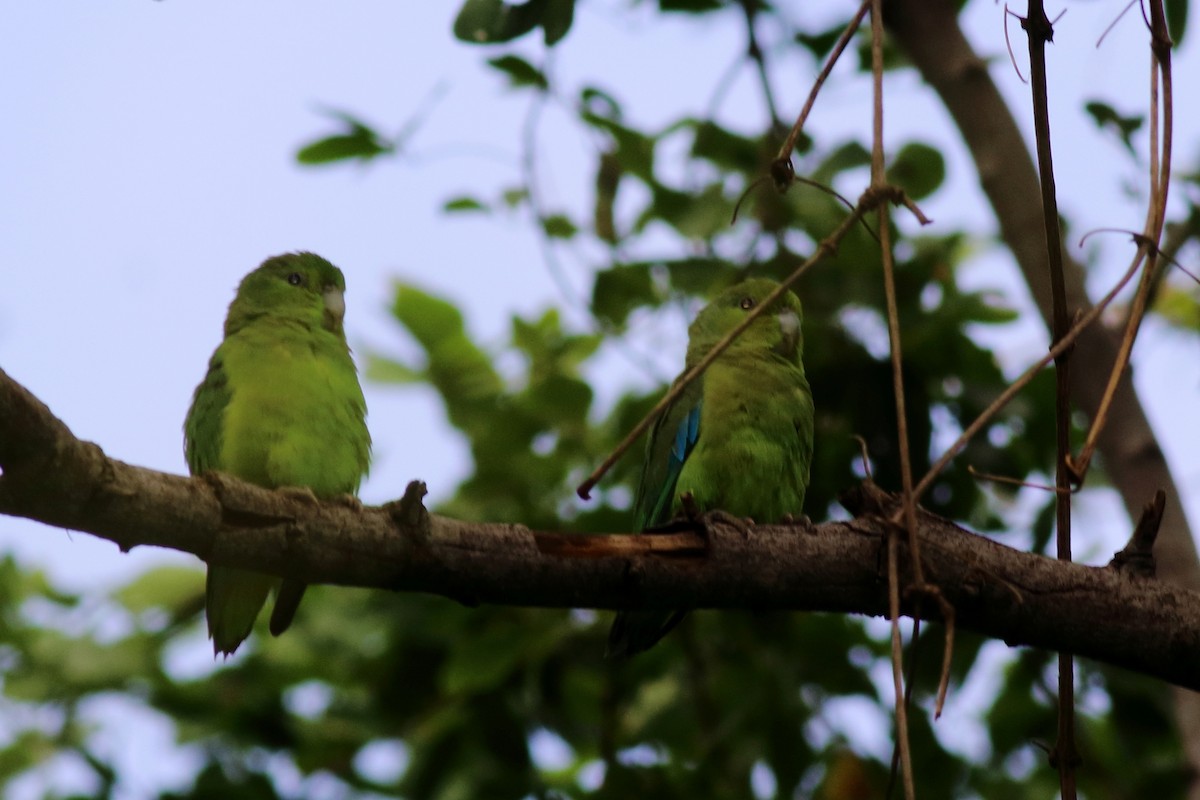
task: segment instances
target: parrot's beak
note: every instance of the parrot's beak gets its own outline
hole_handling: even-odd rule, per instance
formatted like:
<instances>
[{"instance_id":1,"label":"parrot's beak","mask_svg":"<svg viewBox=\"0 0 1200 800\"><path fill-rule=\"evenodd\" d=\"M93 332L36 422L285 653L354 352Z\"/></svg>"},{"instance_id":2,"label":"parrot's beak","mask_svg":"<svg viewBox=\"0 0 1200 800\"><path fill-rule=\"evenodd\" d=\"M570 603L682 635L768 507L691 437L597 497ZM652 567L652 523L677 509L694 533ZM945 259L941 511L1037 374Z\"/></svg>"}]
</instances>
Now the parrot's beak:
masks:
<instances>
[{"instance_id":1,"label":"parrot's beak","mask_svg":"<svg viewBox=\"0 0 1200 800\"><path fill-rule=\"evenodd\" d=\"M790 358L795 354L799 345L801 333L799 316L793 310L786 310L778 313L781 337L779 344L775 348L777 352Z\"/></svg>"},{"instance_id":2,"label":"parrot's beak","mask_svg":"<svg viewBox=\"0 0 1200 800\"><path fill-rule=\"evenodd\" d=\"M322 294L324 303L327 326L332 330L340 330L345 312L345 302L343 292L335 286L326 286Z\"/></svg>"}]
</instances>

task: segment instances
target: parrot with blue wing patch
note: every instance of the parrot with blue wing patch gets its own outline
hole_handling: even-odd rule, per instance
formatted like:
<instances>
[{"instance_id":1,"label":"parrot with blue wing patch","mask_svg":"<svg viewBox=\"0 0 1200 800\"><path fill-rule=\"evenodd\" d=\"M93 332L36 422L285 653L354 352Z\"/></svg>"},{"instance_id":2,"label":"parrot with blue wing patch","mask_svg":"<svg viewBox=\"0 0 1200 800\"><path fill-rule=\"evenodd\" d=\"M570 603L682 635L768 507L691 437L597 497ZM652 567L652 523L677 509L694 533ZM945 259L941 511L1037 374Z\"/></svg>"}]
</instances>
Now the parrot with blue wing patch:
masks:
<instances>
[{"instance_id":1,"label":"parrot with blue wing patch","mask_svg":"<svg viewBox=\"0 0 1200 800\"><path fill-rule=\"evenodd\" d=\"M682 510L681 496L690 493L696 511L718 511L770 525L801 514L810 475L814 430L814 404L802 362L801 303L789 290L758 318L658 417L652 427L634 506L636 531L667 523ZM779 285L762 278L748 280L724 290L691 323L684 374L693 367ZM651 648L683 618L685 611L619 611L609 634L608 656L630 656Z\"/></svg>"}]
</instances>

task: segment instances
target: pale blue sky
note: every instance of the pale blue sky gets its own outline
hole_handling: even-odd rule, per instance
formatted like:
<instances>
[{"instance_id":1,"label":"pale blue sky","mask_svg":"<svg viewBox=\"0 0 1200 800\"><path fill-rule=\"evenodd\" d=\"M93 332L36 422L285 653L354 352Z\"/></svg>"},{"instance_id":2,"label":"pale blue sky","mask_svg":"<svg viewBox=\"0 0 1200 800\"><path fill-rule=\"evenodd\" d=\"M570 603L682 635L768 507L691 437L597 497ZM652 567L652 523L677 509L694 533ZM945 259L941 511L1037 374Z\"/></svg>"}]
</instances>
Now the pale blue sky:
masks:
<instances>
[{"instance_id":1,"label":"pale blue sky","mask_svg":"<svg viewBox=\"0 0 1200 800\"><path fill-rule=\"evenodd\" d=\"M182 473L181 421L219 335L226 306L240 277L268 255L295 249L316 250L347 274L348 331L353 345L414 352L385 314L392 277L414 280L463 304L472 331L486 344L504 340L510 315L562 303L525 217L443 216L441 202L462 192L488 197L519 181L516 160L526 104L480 64L495 51L461 46L449 34L457 3L313 2L59 1L0 5L0 275L0 365L49 405L73 430L121 460ZM1083 99L1105 97L1126 114L1143 108L1148 60L1140 21L1131 13L1097 51L1094 43L1124 3L1072 4L1049 51L1060 200L1079 231L1104 226L1140 228L1141 211L1124 187L1145 183L1115 144L1081 115ZM606 0L580 3L574 31L555 55L555 73L569 98L588 80L619 96L635 124L659 125L685 110L702 115L718 78L743 50L743 33L736 15L661 23L651 11ZM376 461L362 494L369 503L393 498L414 476L428 480L435 501L465 473L465 447L445 425L440 405L429 391L366 385ZM1193 453L1200 427L1192 411L1200 384L1196 340L1149 325L1137 352L1139 385L1185 494L1200 485L1200 461ZM886 125L892 144L917 136L946 149L950 185L924 205L939 226L994 227L958 138L911 72L890 76ZM107 542L0 517L0 545L74 588L111 587L165 554L141 548L125 556ZM410 144L412 159L312 170L296 166L297 146L333 128L316 110L327 105L354 111L386 132L396 132L439 85L445 93ZM550 110L540 133L541 186L550 204L585 210L593 174L594 144ZM869 83L840 68L816 107L809 130L827 140L869 127ZM1007 64L1000 5L976 1L967 20L977 48L994 59L993 74L1027 123L1026 88ZM753 74L743 69L720 110L724 123L749 133L763 127L762 103ZM785 117L797 112L816 71L806 57L781 57L776 86ZM1041 324L1029 320L1004 332L1004 362L1014 371L1045 347ZM983 254L967 276L972 285L1011 288L1018 303L1025 297L1004 253ZM1195 103L1180 102L1176 159L1196 169L1200 119ZM1195 30L1175 62L1180 98L1193 97L1200 70ZM1119 237L1107 237L1093 275L1097 289L1122 269L1130 251ZM683 318L668 315L657 329L671 331L659 377L668 377L682 344ZM628 365L611 355L597 369L597 380L614 387L628 379ZM1111 497L1080 508L1083 523L1113 519ZM1107 526L1103 544L1079 549L1105 559L1104 547L1124 537L1123 526ZM582 266L568 259L575 288L589 285ZM532 38L519 47L536 61L544 49ZM811 4L795 4L794 17L811 14Z\"/></svg>"}]
</instances>

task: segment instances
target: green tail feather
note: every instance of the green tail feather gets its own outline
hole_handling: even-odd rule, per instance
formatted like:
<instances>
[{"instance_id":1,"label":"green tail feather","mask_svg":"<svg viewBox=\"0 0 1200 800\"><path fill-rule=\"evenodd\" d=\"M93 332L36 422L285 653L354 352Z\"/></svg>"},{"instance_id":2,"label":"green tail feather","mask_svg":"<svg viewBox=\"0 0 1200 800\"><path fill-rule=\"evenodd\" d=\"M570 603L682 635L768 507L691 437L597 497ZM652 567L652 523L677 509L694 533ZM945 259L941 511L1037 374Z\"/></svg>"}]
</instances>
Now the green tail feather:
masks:
<instances>
[{"instance_id":1,"label":"green tail feather","mask_svg":"<svg viewBox=\"0 0 1200 800\"><path fill-rule=\"evenodd\" d=\"M606 652L607 658L626 658L648 650L675 628L686 615L687 611L634 611L618 613L610 630Z\"/></svg>"},{"instance_id":2,"label":"green tail feather","mask_svg":"<svg viewBox=\"0 0 1200 800\"><path fill-rule=\"evenodd\" d=\"M279 589L272 612L269 625L270 633L274 636L278 636L285 632L290 625L307 588L307 584L290 579L284 579Z\"/></svg>"},{"instance_id":3,"label":"green tail feather","mask_svg":"<svg viewBox=\"0 0 1200 800\"><path fill-rule=\"evenodd\" d=\"M256 619L271 591L278 588L281 579L270 575L235 568L211 566L208 571L206 587L206 613L209 635L213 642L215 654L231 655L249 635Z\"/></svg>"}]
</instances>

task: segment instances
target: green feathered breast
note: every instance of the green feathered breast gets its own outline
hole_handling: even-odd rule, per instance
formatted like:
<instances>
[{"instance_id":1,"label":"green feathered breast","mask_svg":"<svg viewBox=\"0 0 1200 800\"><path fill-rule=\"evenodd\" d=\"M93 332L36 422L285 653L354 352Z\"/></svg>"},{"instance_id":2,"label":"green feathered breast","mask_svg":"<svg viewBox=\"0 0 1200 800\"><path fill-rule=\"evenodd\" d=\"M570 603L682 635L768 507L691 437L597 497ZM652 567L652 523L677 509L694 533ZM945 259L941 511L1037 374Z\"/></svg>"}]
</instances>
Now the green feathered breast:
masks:
<instances>
[{"instance_id":1,"label":"green feathered breast","mask_svg":"<svg viewBox=\"0 0 1200 800\"><path fill-rule=\"evenodd\" d=\"M264 487L305 487L322 500L356 492L368 467L370 451L365 402L342 327L345 284L341 271L327 261L309 252L273 257L243 279L226 319L224 340L212 356L206 376L197 389L184 426L186 459L192 474L219 470ZM270 627L276 636L288 627L304 592L304 584L242 569L212 566L208 571L206 613L215 653L231 654L248 635L271 589L278 591Z\"/></svg>"},{"instance_id":2,"label":"green feathered breast","mask_svg":"<svg viewBox=\"0 0 1200 800\"><path fill-rule=\"evenodd\" d=\"M638 531L667 522L680 510L680 495L691 492L699 511L720 510L761 523L773 523L801 513L809 480L813 445L814 411L812 396L802 365L801 305L794 293L787 292L761 316L654 422L633 510ZM768 279L753 279L727 289L702 310L690 327L685 373L779 285ZM609 634L609 656L628 656L650 648L679 622L686 612L619 612Z\"/></svg>"}]
</instances>

